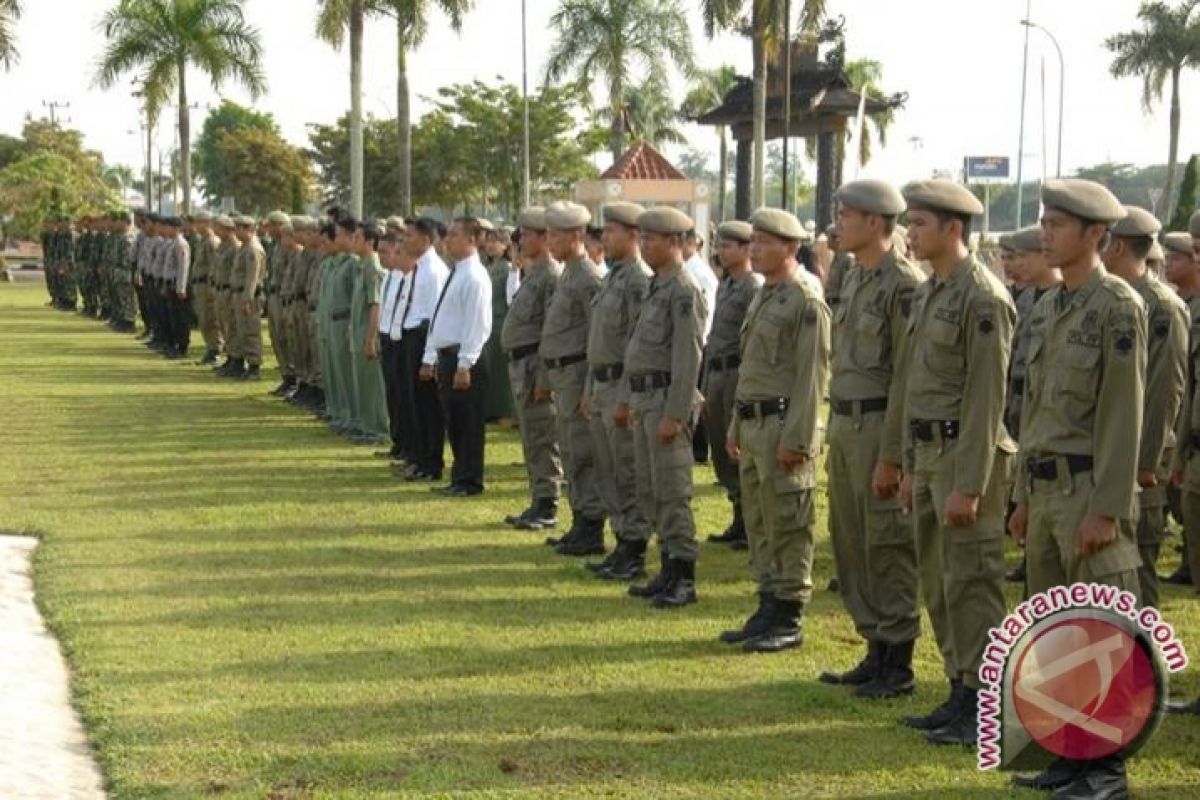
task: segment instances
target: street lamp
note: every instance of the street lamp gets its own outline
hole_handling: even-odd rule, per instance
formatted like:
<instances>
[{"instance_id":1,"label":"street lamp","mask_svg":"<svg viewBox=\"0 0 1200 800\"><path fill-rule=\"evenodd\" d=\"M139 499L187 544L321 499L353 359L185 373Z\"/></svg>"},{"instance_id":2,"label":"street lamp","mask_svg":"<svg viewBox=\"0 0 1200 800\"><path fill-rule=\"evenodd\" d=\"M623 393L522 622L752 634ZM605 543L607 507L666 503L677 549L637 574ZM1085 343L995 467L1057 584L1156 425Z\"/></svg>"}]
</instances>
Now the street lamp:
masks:
<instances>
[{"instance_id":1,"label":"street lamp","mask_svg":"<svg viewBox=\"0 0 1200 800\"><path fill-rule=\"evenodd\" d=\"M1050 31L1037 23L1028 19L1024 19L1019 23L1027 28L1039 30L1047 36L1053 44L1057 53L1060 67L1060 87L1058 132L1056 177L1062 178L1062 158L1065 91L1065 62L1063 52L1057 39Z\"/></svg>"}]
</instances>

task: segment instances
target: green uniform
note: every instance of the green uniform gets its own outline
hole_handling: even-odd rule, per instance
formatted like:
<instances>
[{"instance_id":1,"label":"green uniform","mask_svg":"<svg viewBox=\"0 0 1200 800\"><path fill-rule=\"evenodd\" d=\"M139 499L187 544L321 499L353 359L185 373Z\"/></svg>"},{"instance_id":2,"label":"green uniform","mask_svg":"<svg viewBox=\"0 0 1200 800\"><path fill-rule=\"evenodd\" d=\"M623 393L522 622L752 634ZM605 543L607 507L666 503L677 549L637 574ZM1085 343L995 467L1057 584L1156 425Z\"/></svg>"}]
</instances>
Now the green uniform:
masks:
<instances>
[{"instance_id":1,"label":"green uniform","mask_svg":"<svg viewBox=\"0 0 1200 800\"><path fill-rule=\"evenodd\" d=\"M902 356L907 347L908 318L915 289L924 279L919 269L892 249L876 267L852 264L841 287L841 300L834 314L829 451L827 459L830 531L842 599L862 639L891 645L914 641L919 633L918 578L912 526L902 512L898 496L881 500L871 489L876 463L903 464L904 397L907 378Z\"/></svg>"},{"instance_id":2,"label":"green uniform","mask_svg":"<svg viewBox=\"0 0 1200 800\"><path fill-rule=\"evenodd\" d=\"M751 557L751 569L759 592L800 610L810 601L816 466L822 443L821 409L828 380L830 349L830 311L816 288L799 274L804 267L795 264L782 280L762 286L749 307L741 333L741 363L735 397L735 411L726 436L738 445L742 504ZM781 447L804 454L805 460L789 471L782 469L777 458Z\"/></svg>"},{"instance_id":3,"label":"green uniform","mask_svg":"<svg viewBox=\"0 0 1200 800\"><path fill-rule=\"evenodd\" d=\"M309 352L307 382L312 386L323 388L324 386L320 321L318 304L321 296L325 257L317 249L303 253L308 264L306 273L307 277L304 293L307 304L307 312L304 318L306 327Z\"/></svg>"},{"instance_id":4,"label":"green uniform","mask_svg":"<svg viewBox=\"0 0 1200 800\"><path fill-rule=\"evenodd\" d=\"M207 351L214 354L222 351L223 341L217 317L217 289L216 291L218 253L221 243L218 237L211 233L204 236L198 236L196 246L193 252L193 267L191 275L193 282L193 306L198 325Z\"/></svg>"},{"instance_id":5,"label":"green uniform","mask_svg":"<svg viewBox=\"0 0 1200 800\"><path fill-rule=\"evenodd\" d=\"M681 263L667 271L656 274L650 281L647 298L637 319L625 353L622 393L628 394L632 415L638 502L644 515L657 530L664 558L695 563L698 553L692 509L694 456L690 436L701 399L698 389L705 319L708 313L702 290ZM683 424L683 431L668 443L662 444L657 433L664 417Z\"/></svg>"},{"instance_id":6,"label":"green uniform","mask_svg":"<svg viewBox=\"0 0 1200 800\"><path fill-rule=\"evenodd\" d=\"M640 256L614 264L603 280L591 317L587 349L590 386L590 430L593 440L599 489L616 537L621 541L647 543L651 533L650 520L639 502L633 431L616 425L614 416L617 406L630 400L628 387L622 380L625 353L636 321L646 298L652 273Z\"/></svg>"},{"instance_id":7,"label":"green uniform","mask_svg":"<svg viewBox=\"0 0 1200 800\"><path fill-rule=\"evenodd\" d=\"M231 276L231 298L241 358L245 358L247 367L259 367L262 362L261 287L265 261L265 253L257 237L253 237L238 250Z\"/></svg>"},{"instance_id":8,"label":"green uniform","mask_svg":"<svg viewBox=\"0 0 1200 800\"><path fill-rule=\"evenodd\" d=\"M109 256L110 268L113 276L115 309L114 314L116 320L126 326L134 326L137 315L137 301L134 283L134 274L136 266L133 259L133 248L137 235L136 230L131 229L123 233L114 233L111 240Z\"/></svg>"},{"instance_id":9,"label":"green uniform","mask_svg":"<svg viewBox=\"0 0 1200 800\"><path fill-rule=\"evenodd\" d=\"M548 256L530 267L524 275L508 309L501 327L501 346L509 359L508 374L514 399L531 496L534 500L558 498L563 475L557 433L556 408L551 401L537 402L534 397L535 390L550 390L549 378L538 354L547 311L562 272L562 266Z\"/></svg>"},{"instance_id":10,"label":"green uniform","mask_svg":"<svg viewBox=\"0 0 1200 800\"><path fill-rule=\"evenodd\" d=\"M843 251L836 251L831 262L828 275L825 282L824 293L830 307L835 308L840 303L842 287L845 276L854 262L853 254Z\"/></svg>"},{"instance_id":11,"label":"green uniform","mask_svg":"<svg viewBox=\"0 0 1200 800\"><path fill-rule=\"evenodd\" d=\"M906 472L913 477L912 513L921 587L948 678L976 691L982 687L978 674L990 627L997 626L1004 617L1003 578L1004 517L1016 446L1004 429L1003 416L1006 379L1016 313L1007 289L973 256L967 256L943 278L933 275L915 292L909 324L906 400ZM953 492L978 496L977 521L968 526L951 526L943 516L947 498Z\"/></svg>"},{"instance_id":12,"label":"green uniform","mask_svg":"<svg viewBox=\"0 0 1200 800\"><path fill-rule=\"evenodd\" d=\"M546 311L539 353L553 392L557 415L558 435L568 486L568 492L573 518L587 520L603 520L605 511L597 482L595 454L588 421L580 412L580 404L586 388L588 372L586 357L592 302L601 285L604 272L583 253L565 264Z\"/></svg>"},{"instance_id":13,"label":"green uniform","mask_svg":"<svg viewBox=\"0 0 1200 800\"><path fill-rule=\"evenodd\" d=\"M378 329L370 327L370 309L380 305L382 284L386 274L375 254L365 259L355 257L349 262L352 274L351 313L349 362L351 369L351 381L354 400L354 417L358 423L357 427L363 433L383 439L388 438L390 428L386 396L382 372L378 359L369 361L364 354L364 345L368 336L378 341Z\"/></svg>"},{"instance_id":14,"label":"green uniform","mask_svg":"<svg viewBox=\"0 0 1200 800\"><path fill-rule=\"evenodd\" d=\"M351 384L352 378L350 363L350 320L354 278L352 266L353 257L341 253L330 260L324 282L327 288L322 297L322 304L328 307L326 318L328 327L327 342L327 367L325 371L330 419L335 428L350 431L358 429L358 420L354 419L353 397Z\"/></svg>"},{"instance_id":15,"label":"green uniform","mask_svg":"<svg viewBox=\"0 0 1200 800\"><path fill-rule=\"evenodd\" d=\"M289 267L285 274L287 278L283 287L284 321L285 335L290 347L290 355L295 376L299 382L307 384L311 368L312 351L308 326L308 310L307 289L309 281L309 271L312 261L307 252L301 247L294 247L288 252Z\"/></svg>"},{"instance_id":16,"label":"green uniform","mask_svg":"<svg viewBox=\"0 0 1200 800\"><path fill-rule=\"evenodd\" d=\"M286 261L285 248L278 242L270 241L263 247L266 260L266 272L263 284L269 332L272 346L281 374L289 377L294 374L288 351L288 345L283 324L284 307L281 288L285 279Z\"/></svg>"},{"instance_id":17,"label":"green uniform","mask_svg":"<svg viewBox=\"0 0 1200 800\"><path fill-rule=\"evenodd\" d=\"M216 280L214 299L218 327L228 355L233 358L242 358L240 341L235 321L233 293L231 284L234 266L237 260L241 245L235 237L218 246L214 275Z\"/></svg>"},{"instance_id":18,"label":"green uniform","mask_svg":"<svg viewBox=\"0 0 1200 800\"><path fill-rule=\"evenodd\" d=\"M507 283L511 265L507 259L499 258L488 266L492 287L492 324L491 333L482 357L487 363L488 376L501 376L507 372L507 360L501 343L503 323L508 310ZM511 419L516 415L510 381L496 379L487 381L484 402L485 420Z\"/></svg>"}]
</instances>

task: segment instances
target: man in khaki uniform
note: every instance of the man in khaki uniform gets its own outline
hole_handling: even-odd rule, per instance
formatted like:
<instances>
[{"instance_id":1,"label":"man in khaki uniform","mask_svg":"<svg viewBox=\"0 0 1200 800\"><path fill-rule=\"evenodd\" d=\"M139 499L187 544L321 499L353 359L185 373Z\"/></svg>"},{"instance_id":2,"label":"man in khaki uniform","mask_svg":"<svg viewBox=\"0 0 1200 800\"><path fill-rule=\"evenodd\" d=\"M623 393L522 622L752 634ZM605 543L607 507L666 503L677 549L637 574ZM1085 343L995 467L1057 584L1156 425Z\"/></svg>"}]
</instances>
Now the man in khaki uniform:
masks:
<instances>
[{"instance_id":1,"label":"man in khaki uniform","mask_svg":"<svg viewBox=\"0 0 1200 800\"><path fill-rule=\"evenodd\" d=\"M929 715L906 717L904 724L928 732L928 741L939 744L973 744L976 740L978 674L990 630L1004 619L1003 575L1004 519L1016 447L1003 425L1005 387L1016 313L1008 290L968 249L972 218L982 213L982 205L966 187L942 179L912 183L902 191L908 207L908 235L915 257L930 263L934 274L915 292L908 333L905 471L901 492L902 502L911 507L922 593L951 685L951 697Z\"/></svg>"},{"instance_id":2,"label":"man in khaki uniform","mask_svg":"<svg viewBox=\"0 0 1200 800\"><path fill-rule=\"evenodd\" d=\"M521 257L530 263L508 308L501 331L501 346L508 359L508 373L515 405L531 496L531 504L524 512L506 517L506 522L519 529L532 530L557 527L557 505L563 474L558 441L556 409L551 396L548 374L538 355L547 312L563 268L548 253L546 241L545 208L531 205L518 215Z\"/></svg>"},{"instance_id":3,"label":"man in khaki uniform","mask_svg":"<svg viewBox=\"0 0 1200 800\"><path fill-rule=\"evenodd\" d=\"M655 273L625 352L621 391L630 401L619 403L614 413L616 425L633 427L638 499L647 518L659 533L661 571L645 585L629 587L630 596L650 599L655 608L676 608L696 602L695 565L698 553L692 509L694 456L691 437L701 399L698 388L706 310L703 291L684 266L683 240L695 225L687 215L670 207L656 207L638 216L642 256Z\"/></svg>"},{"instance_id":4,"label":"man in khaki uniform","mask_svg":"<svg viewBox=\"0 0 1200 800\"><path fill-rule=\"evenodd\" d=\"M651 524L638 500L636 464L633 434L629 428L616 425L616 408L629 400L628 388L623 380L625 351L647 295L652 272L640 256L638 219L645 209L635 203L619 202L603 206L603 231L604 253L611 266L596 297L591 318L587 349L590 374L586 406L596 457L598 484L617 542L609 556L601 562L590 563L586 566L601 579L632 580L645 574L644 554L651 534Z\"/></svg>"},{"instance_id":5,"label":"man in khaki uniform","mask_svg":"<svg viewBox=\"0 0 1200 800\"><path fill-rule=\"evenodd\" d=\"M856 686L855 695L883 699L913 691L912 651L920 630L917 602L918 580L912 526L903 514L898 496L903 448L905 373L903 362L913 293L925 276L892 246L896 219L907 207L898 189L880 180L862 180L849 183L837 191L839 236L842 246L855 256L841 286L841 300L833 317L833 345L830 407L829 453L827 458L830 531L842 599L867 647L865 656L850 671L821 673L822 682Z\"/></svg>"},{"instance_id":6,"label":"man in khaki uniform","mask_svg":"<svg viewBox=\"0 0 1200 800\"><path fill-rule=\"evenodd\" d=\"M1189 319L1188 309L1175 293L1151 273L1147 260L1161 226L1154 216L1142 208L1126 206L1126 217L1113 224L1111 242L1101 255L1104 264L1111 274L1125 281L1143 300L1147 325L1147 350L1143 421L1137 465L1138 500L1139 510L1136 526L1136 539L1142 563L1137 577L1144 606L1158 606L1158 579L1155 568L1166 527L1166 486L1170 480L1176 425L1184 393L1187 374Z\"/></svg>"},{"instance_id":7,"label":"man in khaki uniform","mask_svg":"<svg viewBox=\"0 0 1200 800\"><path fill-rule=\"evenodd\" d=\"M825 282L824 291L827 302L831 309L835 309L840 301L841 288L846 274L853 262L853 256L842 245L836 223L829 225L826 232L829 249L834 253Z\"/></svg>"},{"instance_id":8,"label":"man in khaki uniform","mask_svg":"<svg viewBox=\"0 0 1200 800\"><path fill-rule=\"evenodd\" d=\"M573 519L570 530L554 548L559 555L582 556L604 553L603 536L605 513L597 481L595 453L588 420L581 405L585 394L588 376L587 347L593 300L600 288L604 272L587 255L584 245L585 232L592 215L584 206L568 202L555 202L545 209L545 221L550 254L564 266L546 312L539 350L539 356L548 376L556 407L559 438Z\"/></svg>"},{"instance_id":9,"label":"man in khaki uniform","mask_svg":"<svg viewBox=\"0 0 1200 800\"><path fill-rule=\"evenodd\" d=\"M288 401L296 405L307 405L311 402L313 389L310 379L312 368L313 351L308 328L308 297L309 271L314 266L308 250L310 236L315 224L310 217L298 215L291 217L292 233L289 239L289 257L291 261L287 274L289 278L284 297L286 304L285 321L286 337L291 344L296 386L285 396Z\"/></svg>"},{"instance_id":10,"label":"man in khaki uniform","mask_svg":"<svg viewBox=\"0 0 1200 800\"><path fill-rule=\"evenodd\" d=\"M1106 271L1099 256L1113 224L1128 214L1107 188L1087 180L1048 180L1043 188L1043 244L1050 264L1061 269L1064 284L1039 301L1032 324L1027 393L1022 415L1021 459L1014 497L1018 505L1009 523L1010 532L1026 547L1030 594L1077 582L1106 584L1138 594L1139 555L1133 528L1137 513L1137 485L1147 347L1145 305L1129 284ZM1126 796L1124 758L1119 755L1084 763L1060 758L1038 776L1014 778L1017 785L1054 790L1062 800Z\"/></svg>"},{"instance_id":11,"label":"man in khaki uniform","mask_svg":"<svg viewBox=\"0 0 1200 800\"><path fill-rule=\"evenodd\" d=\"M262 331L261 320L262 284L266 260L265 253L257 235L254 219L245 215L234 219L237 237L241 245L231 275L231 298L241 355L235 368L236 377L245 380L256 380L261 377L260 370L262 359Z\"/></svg>"},{"instance_id":12,"label":"man in khaki uniform","mask_svg":"<svg viewBox=\"0 0 1200 800\"><path fill-rule=\"evenodd\" d=\"M223 377L229 377L235 372L238 359L242 358L241 347L235 322L234 307L231 283L234 265L241 245L236 235L236 227L230 217L221 214L214 221L214 230L221 241L217 251L217 259L213 274L216 282L214 300L216 308L216 317L225 347L226 361L216 368L216 374Z\"/></svg>"},{"instance_id":13,"label":"man in khaki uniform","mask_svg":"<svg viewBox=\"0 0 1200 800\"><path fill-rule=\"evenodd\" d=\"M285 326L286 309L283 294L283 285L288 280L286 274L289 266L288 251L284 244L285 238L291 231L291 217L282 211L274 211L264 220L270 243L263 243L266 262L263 286L269 331L272 347L281 375L281 383L270 393L275 396L283 396L295 386L296 381Z\"/></svg>"},{"instance_id":14,"label":"man in khaki uniform","mask_svg":"<svg viewBox=\"0 0 1200 800\"><path fill-rule=\"evenodd\" d=\"M777 652L802 644L801 615L811 596L811 582L816 464L822 446L821 410L827 386L830 352L830 313L818 286L805 279L794 254L806 233L799 220L784 210L761 208L751 216L752 240L750 255L754 269L765 280L748 309L741 334L741 361L735 396L735 409L726 434L726 452L739 466L742 506L749 542L752 575L758 586L759 606L740 629L727 631L719 637L726 643L740 643L747 652Z\"/></svg>"},{"instance_id":15,"label":"man in khaki uniform","mask_svg":"<svg viewBox=\"0 0 1200 800\"><path fill-rule=\"evenodd\" d=\"M712 459L717 478L732 506L732 521L723 533L708 536L708 541L730 545L737 550L747 550L748 543L741 503L740 480L737 464L730 459L723 445L735 407L735 396L741 359L741 331L749 306L763 283L762 276L754 272L750 262L750 249L753 230L749 222L729 221L717 227L718 251L723 273L717 291L712 327L705 348L705 365L701 390L705 400L703 419L712 446Z\"/></svg>"},{"instance_id":16,"label":"man in khaki uniform","mask_svg":"<svg viewBox=\"0 0 1200 800\"><path fill-rule=\"evenodd\" d=\"M202 365L215 364L223 347L220 329L216 316L216 283L217 277L216 262L220 240L213 232L212 215L205 211L199 211L193 216L197 239L193 271L193 300L196 319L205 345L205 353L198 363Z\"/></svg>"}]
</instances>

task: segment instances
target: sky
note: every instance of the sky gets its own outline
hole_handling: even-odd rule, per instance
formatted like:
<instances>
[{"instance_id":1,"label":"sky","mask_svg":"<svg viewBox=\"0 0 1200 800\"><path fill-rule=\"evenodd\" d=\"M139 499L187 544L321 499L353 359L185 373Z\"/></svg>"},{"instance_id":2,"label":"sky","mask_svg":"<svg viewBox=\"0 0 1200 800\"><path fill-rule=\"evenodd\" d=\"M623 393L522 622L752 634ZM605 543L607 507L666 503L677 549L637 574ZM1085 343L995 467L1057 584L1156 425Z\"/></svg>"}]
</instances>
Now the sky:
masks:
<instances>
[{"instance_id":1,"label":"sky","mask_svg":"<svg viewBox=\"0 0 1200 800\"><path fill-rule=\"evenodd\" d=\"M1141 84L1135 79L1114 80L1108 73L1110 56L1102 44L1108 35L1135 26L1136 0L828 0L831 14L845 16L849 58L869 57L883 62L883 90L909 94L888 135L887 144L857 175L901 182L960 167L964 155L1009 156L1016 167L1020 126L1022 64L1026 2L1032 2L1031 18L1057 36L1066 61L1062 174L1100 162L1165 163L1168 149L1167 101L1147 115L1140 106ZM17 28L21 60L10 73L0 72L0 133L19 134L25 116L48 117L47 103L70 103L56 114L84 132L87 145L103 152L107 161L141 168L144 161L137 100L131 96L130 79L105 92L93 85L94 69L105 42L96 22L115 0L25 0L25 14ZM333 122L349 104L348 53L334 51L312 35L317 0L246 0L247 18L261 30L269 94L254 102L235 84L216 91L196 73L189 77L190 100L214 107L225 97L275 114L287 139L300 146L307 142L307 122ZM520 0L477 0L461 35L454 34L441 14L434 14L426 42L410 57L410 79L417 116L430 105L420 98L449 83L501 79L520 84L522 69ZM1032 30L1029 40L1025 175L1055 174L1060 72L1053 45L1042 31ZM393 23L382 18L368 23L365 44L364 109L386 117L395 113L395 40ZM730 63L743 75L752 69L749 42L733 35L705 39L696 0L680 0L689 15L698 62L705 68ZM528 0L528 49L531 87L539 81L552 37L547 25L557 0ZM1200 72L1184 76L1181 158L1200 148L1200 101ZM715 131L689 124L683 128L691 147L716 154ZM175 125L165 118L157 133L159 146L173 148ZM196 110L192 129L198 133L205 109ZM674 87L681 98L684 82L676 77ZM667 156L678 156L680 148L668 147ZM812 180L816 165L803 165Z\"/></svg>"}]
</instances>

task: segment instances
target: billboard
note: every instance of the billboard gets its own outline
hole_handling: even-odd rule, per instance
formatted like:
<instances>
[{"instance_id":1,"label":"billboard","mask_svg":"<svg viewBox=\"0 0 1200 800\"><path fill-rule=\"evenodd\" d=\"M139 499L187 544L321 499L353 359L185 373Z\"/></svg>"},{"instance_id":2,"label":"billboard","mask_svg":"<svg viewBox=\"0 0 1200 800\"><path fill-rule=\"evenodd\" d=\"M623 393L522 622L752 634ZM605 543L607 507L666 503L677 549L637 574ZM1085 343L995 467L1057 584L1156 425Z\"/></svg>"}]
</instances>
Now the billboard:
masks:
<instances>
[{"instance_id":1,"label":"billboard","mask_svg":"<svg viewBox=\"0 0 1200 800\"><path fill-rule=\"evenodd\" d=\"M965 160L965 174L967 182L1006 181L1010 179L1010 157L998 156L967 156Z\"/></svg>"}]
</instances>

